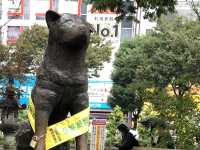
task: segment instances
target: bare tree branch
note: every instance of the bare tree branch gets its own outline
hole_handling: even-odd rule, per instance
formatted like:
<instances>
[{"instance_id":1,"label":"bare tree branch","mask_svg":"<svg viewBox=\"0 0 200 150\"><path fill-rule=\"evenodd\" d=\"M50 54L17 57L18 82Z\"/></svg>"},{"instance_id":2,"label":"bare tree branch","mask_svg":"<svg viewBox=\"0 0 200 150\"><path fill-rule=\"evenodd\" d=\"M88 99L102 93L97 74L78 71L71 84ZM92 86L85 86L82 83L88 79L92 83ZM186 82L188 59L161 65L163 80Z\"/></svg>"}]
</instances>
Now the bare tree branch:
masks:
<instances>
[{"instance_id":1,"label":"bare tree branch","mask_svg":"<svg viewBox=\"0 0 200 150\"><path fill-rule=\"evenodd\" d=\"M200 2L198 1L199 2L194 2L194 0L189 0L191 1L187 0L189 3L193 11L196 15L198 20L200 21Z\"/></svg>"},{"instance_id":2,"label":"bare tree branch","mask_svg":"<svg viewBox=\"0 0 200 150\"><path fill-rule=\"evenodd\" d=\"M0 25L0 30L9 23L12 19L7 20L1 27ZM20 2L17 9L19 9L21 4L21 0L20 1Z\"/></svg>"}]
</instances>

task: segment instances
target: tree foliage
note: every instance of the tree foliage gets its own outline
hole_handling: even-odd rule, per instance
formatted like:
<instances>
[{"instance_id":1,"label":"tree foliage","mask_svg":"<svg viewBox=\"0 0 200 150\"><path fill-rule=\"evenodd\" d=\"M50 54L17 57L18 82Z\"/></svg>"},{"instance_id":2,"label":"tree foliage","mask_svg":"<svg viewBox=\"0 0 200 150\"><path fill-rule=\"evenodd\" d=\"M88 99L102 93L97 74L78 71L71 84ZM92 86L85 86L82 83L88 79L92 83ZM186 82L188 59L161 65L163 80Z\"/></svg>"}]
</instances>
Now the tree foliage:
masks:
<instances>
[{"instance_id":1,"label":"tree foliage","mask_svg":"<svg viewBox=\"0 0 200 150\"><path fill-rule=\"evenodd\" d=\"M122 123L124 123L124 115L122 111L121 107L117 106L115 108L114 106L113 112L109 115L108 122L109 122L107 126L106 125L107 132L108 130L107 135L107 143L109 146L113 146L114 144L118 144L120 140L119 139L119 135L117 131L118 131L117 127Z\"/></svg>"},{"instance_id":2,"label":"tree foliage","mask_svg":"<svg viewBox=\"0 0 200 150\"><path fill-rule=\"evenodd\" d=\"M126 17L136 19L135 16L138 10L138 8L142 8L145 14L144 13L144 18L151 18L160 17L162 13L163 14L167 14L167 12L174 12L175 8L176 0L134 0L136 1L128 0L86 0L93 4L93 11L97 10L101 11L105 11L109 10L118 14L117 20L120 20Z\"/></svg>"},{"instance_id":3,"label":"tree foliage","mask_svg":"<svg viewBox=\"0 0 200 150\"><path fill-rule=\"evenodd\" d=\"M43 50L43 48L46 44L47 35L47 31L45 31L46 28L35 25L36 26L33 26L31 30L27 29L22 33L16 43L17 44L10 45L4 46L6 45L0 45L0 77L1 85L3 85L2 91L3 90L4 91L6 86L9 86L9 84L14 84L14 81L17 80L21 83L25 81L26 79L26 74L34 72L36 67L38 66L38 62L36 58L42 56L41 53ZM16 93L20 93L21 91L13 86L12 86L14 89Z\"/></svg>"},{"instance_id":4,"label":"tree foliage","mask_svg":"<svg viewBox=\"0 0 200 150\"><path fill-rule=\"evenodd\" d=\"M42 56L47 44L48 32L47 28L42 26L36 25L35 25L31 27L31 30L28 29L24 31L17 41L16 46L18 53L19 54L15 56L18 58L26 58L27 66L31 66L33 69L37 67L40 63L42 59ZM107 42L102 39L96 34L92 34L91 39L91 40L87 53L86 58L86 62L89 69L90 75L95 76L97 76L99 71L103 68L103 63L105 62L109 62L112 48L110 42Z\"/></svg>"},{"instance_id":5,"label":"tree foliage","mask_svg":"<svg viewBox=\"0 0 200 150\"><path fill-rule=\"evenodd\" d=\"M45 47L46 49L48 35L48 31L46 27L41 26L37 25L35 25L30 28L32 29L25 29L25 30L20 36L16 43L16 50L17 48L16 55L16 59L20 59L25 65L31 69L30 71L35 71L35 70L39 65L42 59L43 54Z\"/></svg>"},{"instance_id":6,"label":"tree foliage","mask_svg":"<svg viewBox=\"0 0 200 150\"><path fill-rule=\"evenodd\" d=\"M7 73L5 70L5 68L7 65L9 61L9 51L8 47L4 46L5 45L0 45L0 78L1 80L5 78L4 77Z\"/></svg>"},{"instance_id":7,"label":"tree foliage","mask_svg":"<svg viewBox=\"0 0 200 150\"><path fill-rule=\"evenodd\" d=\"M176 130L177 134L177 147L186 149L190 149L194 148L194 134L199 127L199 120L197 107L199 102L194 101L191 96L193 87L199 87L200 79L200 70L198 66L200 65L200 41L199 37L200 33L200 26L198 21L190 21L180 18L170 20L165 20L161 19L154 31L144 36L138 37L131 41L127 41L122 44L116 55L116 58L114 64L114 69L112 76L114 83L113 89L111 91L111 102L112 106L118 105L124 108L122 110L133 110L135 107L141 110L144 101L148 101L152 103L155 110L159 113L158 117L162 118L170 123L170 127ZM130 86L132 90L130 93Z\"/></svg>"},{"instance_id":8,"label":"tree foliage","mask_svg":"<svg viewBox=\"0 0 200 150\"><path fill-rule=\"evenodd\" d=\"M17 54L15 46L8 46L0 45L0 80L4 83L8 82L12 83L14 78L20 80L18 81L23 81L24 77L24 73L28 72L27 71L27 68L21 62L19 59L16 59L16 54ZM23 59L22 57L21 59Z\"/></svg>"},{"instance_id":9,"label":"tree foliage","mask_svg":"<svg viewBox=\"0 0 200 150\"><path fill-rule=\"evenodd\" d=\"M100 36L95 33L91 35L91 39L90 44L87 51L86 59L86 63L89 69L90 76L98 76L99 71L102 70L104 62L109 62L112 50L111 42L107 41L106 41L100 37Z\"/></svg>"}]
</instances>

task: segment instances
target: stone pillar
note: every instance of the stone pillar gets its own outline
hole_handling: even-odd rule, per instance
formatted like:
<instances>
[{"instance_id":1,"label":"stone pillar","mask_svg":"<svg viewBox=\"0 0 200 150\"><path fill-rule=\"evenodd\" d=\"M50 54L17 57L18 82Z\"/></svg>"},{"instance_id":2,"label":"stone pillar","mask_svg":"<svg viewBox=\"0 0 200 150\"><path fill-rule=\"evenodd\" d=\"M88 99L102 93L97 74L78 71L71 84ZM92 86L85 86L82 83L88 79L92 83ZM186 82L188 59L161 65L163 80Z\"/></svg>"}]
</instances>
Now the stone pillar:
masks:
<instances>
[{"instance_id":1,"label":"stone pillar","mask_svg":"<svg viewBox=\"0 0 200 150\"><path fill-rule=\"evenodd\" d=\"M8 116L8 117L3 118L2 123L0 125L0 130L3 132L4 136L4 142L3 146L5 150L16 150L16 142L15 137L17 129L18 129L17 120L14 116L14 113L10 113Z\"/></svg>"},{"instance_id":2,"label":"stone pillar","mask_svg":"<svg viewBox=\"0 0 200 150\"><path fill-rule=\"evenodd\" d=\"M10 134L5 134L4 137L5 140L4 147L5 150L16 150L16 146L15 133L8 133Z\"/></svg>"},{"instance_id":3,"label":"stone pillar","mask_svg":"<svg viewBox=\"0 0 200 150\"><path fill-rule=\"evenodd\" d=\"M128 112L127 121L128 121L127 124L129 128L132 128L132 113L130 112Z\"/></svg>"}]
</instances>

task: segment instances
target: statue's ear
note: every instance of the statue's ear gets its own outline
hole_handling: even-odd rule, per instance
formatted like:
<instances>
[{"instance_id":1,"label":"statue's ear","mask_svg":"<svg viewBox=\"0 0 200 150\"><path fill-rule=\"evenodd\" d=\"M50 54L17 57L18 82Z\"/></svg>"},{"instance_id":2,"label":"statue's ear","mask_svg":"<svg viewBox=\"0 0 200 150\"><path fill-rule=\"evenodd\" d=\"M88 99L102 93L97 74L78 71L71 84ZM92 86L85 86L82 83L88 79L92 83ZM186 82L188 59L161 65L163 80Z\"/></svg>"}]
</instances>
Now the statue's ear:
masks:
<instances>
[{"instance_id":1,"label":"statue's ear","mask_svg":"<svg viewBox=\"0 0 200 150\"><path fill-rule=\"evenodd\" d=\"M50 27L51 23L56 21L62 16L56 12L52 10L48 10L46 13L45 19L46 17L47 26Z\"/></svg>"},{"instance_id":2,"label":"statue's ear","mask_svg":"<svg viewBox=\"0 0 200 150\"><path fill-rule=\"evenodd\" d=\"M96 32L96 31L92 24L88 23L88 26L91 33Z\"/></svg>"}]
</instances>

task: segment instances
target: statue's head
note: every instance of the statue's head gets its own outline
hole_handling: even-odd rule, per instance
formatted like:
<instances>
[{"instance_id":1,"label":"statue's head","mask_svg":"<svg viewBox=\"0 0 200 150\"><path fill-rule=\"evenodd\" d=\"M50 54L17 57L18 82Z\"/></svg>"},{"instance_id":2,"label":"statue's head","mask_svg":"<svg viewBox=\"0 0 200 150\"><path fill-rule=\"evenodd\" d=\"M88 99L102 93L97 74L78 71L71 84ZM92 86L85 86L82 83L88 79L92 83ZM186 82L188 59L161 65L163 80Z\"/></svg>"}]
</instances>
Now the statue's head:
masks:
<instances>
[{"instance_id":1,"label":"statue's head","mask_svg":"<svg viewBox=\"0 0 200 150\"><path fill-rule=\"evenodd\" d=\"M90 24L81 18L76 15L70 14L65 14L61 15L54 11L50 10L49 9L46 13L46 19L47 25L49 29L49 38L52 40L64 45L68 46L78 46L80 47L85 46L87 47L89 43L90 33L94 31L94 29L91 24Z\"/></svg>"}]
</instances>

